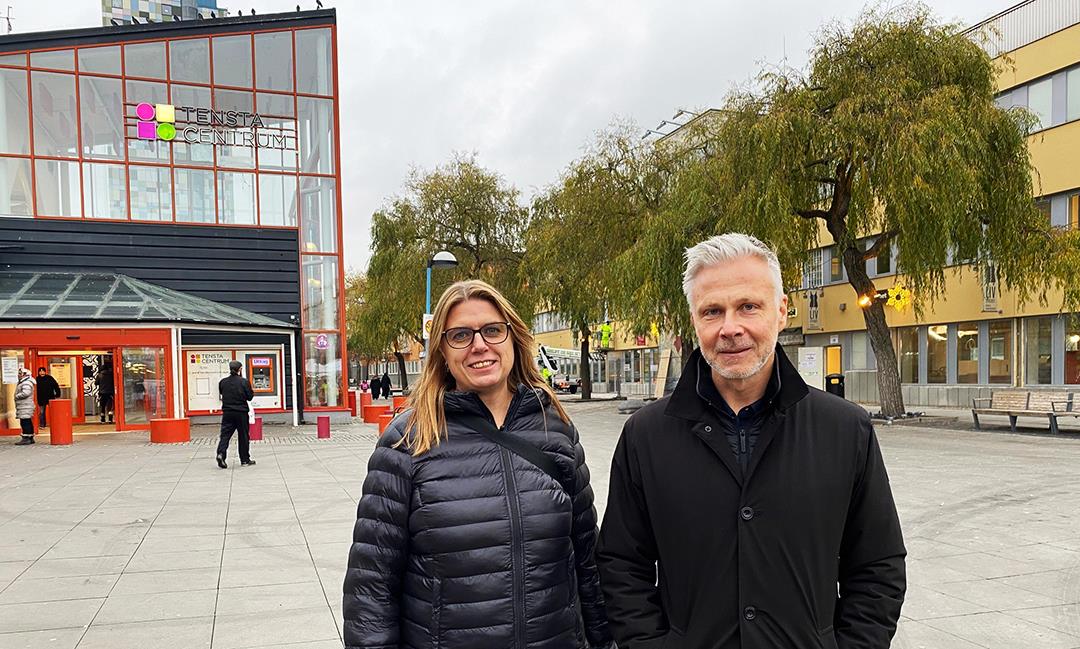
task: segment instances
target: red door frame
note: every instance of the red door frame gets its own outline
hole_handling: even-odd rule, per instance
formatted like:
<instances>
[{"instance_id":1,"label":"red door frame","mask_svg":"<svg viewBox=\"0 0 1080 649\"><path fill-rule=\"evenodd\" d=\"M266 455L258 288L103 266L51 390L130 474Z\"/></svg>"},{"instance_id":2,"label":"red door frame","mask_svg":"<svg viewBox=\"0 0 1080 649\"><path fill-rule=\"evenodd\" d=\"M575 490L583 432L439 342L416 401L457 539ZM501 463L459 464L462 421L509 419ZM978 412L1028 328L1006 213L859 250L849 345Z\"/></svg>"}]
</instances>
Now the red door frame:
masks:
<instances>
[{"instance_id":1,"label":"red door frame","mask_svg":"<svg viewBox=\"0 0 1080 649\"><path fill-rule=\"evenodd\" d=\"M73 356L69 355L57 356L63 358L77 358L72 376L72 392L76 402L75 413L72 417L72 424L85 424L85 389L83 379L83 355ZM52 354L44 355L38 352L41 348L30 349L34 361L33 365L28 365L36 378L37 367L41 366L41 357L58 357ZM112 350L86 350L84 351L104 352Z\"/></svg>"},{"instance_id":2,"label":"red door frame","mask_svg":"<svg viewBox=\"0 0 1080 649\"><path fill-rule=\"evenodd\" d=\"M36 364L39 350L83 349L112 352L115 390L114 405L114 417L118 431L145 430L149 429L149 422L129 425L124 422L122 368L122 349L128 347L160 347L164 349L164 365L163 372L166 385L165 417L173 417L173 396L172 367L174 354L170 329L119 328L111 329L76 329L0 328L0 348L22 349L29 368ZM20 430L0 428L0 435L18 435Z\"/></svg>"}]
</instances>

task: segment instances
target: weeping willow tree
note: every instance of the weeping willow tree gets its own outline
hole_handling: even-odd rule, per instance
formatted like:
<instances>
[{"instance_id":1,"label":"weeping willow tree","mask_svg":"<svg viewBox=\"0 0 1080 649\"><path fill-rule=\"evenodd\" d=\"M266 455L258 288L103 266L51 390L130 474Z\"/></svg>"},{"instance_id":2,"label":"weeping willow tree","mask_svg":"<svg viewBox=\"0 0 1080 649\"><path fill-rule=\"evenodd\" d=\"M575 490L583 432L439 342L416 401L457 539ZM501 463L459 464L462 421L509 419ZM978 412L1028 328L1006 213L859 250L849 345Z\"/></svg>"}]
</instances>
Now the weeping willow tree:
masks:
<instances>
[{"instance_id":1,"label":"weeping willow tree","mask_svg":"<svg viewBox=\"0 0 1080 649\"><path fill-rule=\"evenodd\" d=\"M907 6L882 14L867 11L849 28L834 23L818 34L807 70L780 69L761 74L753 90L733 92L716 118L695 134L707 151L688 170L680 187L683 202L724 222L724 229L749 231L775 244L786 257L817 246L820 224L835 242L852 288L858 296L874 295L875 289L864 264L889 246L896 250L896 267L912 294L917 311L942 296L947 272L956 259L980 266L993 261L1002 283L1022 300L1047 299L1047 291L1062 290L1068 305L1078 304L1077 234L1054 229L1033 203L1033 177L1026 142L1034 123L1030 114L1020 109L1001 110L994 104L996 63L956 26L937 24L924 6ZM897 362L882 302L875 300L862 313L877 362L882 414L896 417L904 412ZM879 235L868 250L863 242L867 235Z\"/></svg>"}]
</instances>

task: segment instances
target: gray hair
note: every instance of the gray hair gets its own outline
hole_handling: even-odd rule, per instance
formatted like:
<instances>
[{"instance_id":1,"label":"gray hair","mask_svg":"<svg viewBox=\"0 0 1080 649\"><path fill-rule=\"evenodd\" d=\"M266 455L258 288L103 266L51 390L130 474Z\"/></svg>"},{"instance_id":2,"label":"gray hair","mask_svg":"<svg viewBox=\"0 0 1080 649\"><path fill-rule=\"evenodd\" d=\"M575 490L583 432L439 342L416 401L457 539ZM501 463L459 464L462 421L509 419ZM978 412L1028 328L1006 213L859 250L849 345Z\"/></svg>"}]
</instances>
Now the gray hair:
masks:
<instances>
[{"instance_id":1,"label":"gray hair","mask_svg":"<svg viewBox=\"0 0 1080 649\"><path fill-rule=\"evenodd\" d=\"M781 268L775 251L765 243L750 235L732 232L712 237L686 250L685 254L686 264L683 276L683 290L688 303L691 304L691 292L695 278L703 270L708 267L742 257L756 257L766 262L772 276L778 301L784 296Z\"/></svg>"}]
</instances>

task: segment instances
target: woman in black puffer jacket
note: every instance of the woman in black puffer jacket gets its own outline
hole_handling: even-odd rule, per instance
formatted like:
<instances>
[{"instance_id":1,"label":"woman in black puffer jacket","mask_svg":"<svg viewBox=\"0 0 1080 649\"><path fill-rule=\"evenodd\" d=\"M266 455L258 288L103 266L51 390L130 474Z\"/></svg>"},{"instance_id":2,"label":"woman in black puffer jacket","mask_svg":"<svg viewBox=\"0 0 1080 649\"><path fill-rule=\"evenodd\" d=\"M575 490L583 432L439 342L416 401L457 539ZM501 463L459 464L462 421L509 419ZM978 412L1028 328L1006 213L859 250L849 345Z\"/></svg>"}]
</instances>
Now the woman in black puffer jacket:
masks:
<instances>
[{"instance_id":1,"label":"woman in black puffer jacket","mask_svg":"<svg viewBox=\"0 0 1080 649\"><path fill-rule=\"evenodd\" d=\"M533 364L534 343L530 332L504 297L482 281L466 281L448 287L435 308L430 354L407 412L390 424L372 455L359 506L344 585L344 639L347 649L578 649L611 644L593 555L597 531L588 471L576 430ZM558 481L534 464L481 434L465 421L476 415L496 425L499 434L517 436L540 448L558 466Z\"/></svg>"}]
</instances>

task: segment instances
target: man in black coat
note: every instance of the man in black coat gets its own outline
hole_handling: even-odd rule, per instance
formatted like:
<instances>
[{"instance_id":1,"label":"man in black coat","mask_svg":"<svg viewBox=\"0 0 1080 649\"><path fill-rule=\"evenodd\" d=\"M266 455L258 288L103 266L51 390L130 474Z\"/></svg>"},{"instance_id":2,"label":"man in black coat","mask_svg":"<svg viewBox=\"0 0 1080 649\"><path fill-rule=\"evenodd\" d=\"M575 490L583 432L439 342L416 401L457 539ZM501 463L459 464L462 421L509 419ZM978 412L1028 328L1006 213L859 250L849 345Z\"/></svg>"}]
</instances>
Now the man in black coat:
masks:
<instances>
[{"instance_id":1,"label":"man in black coat","mask_svg":"<svg viewBox=\"0 0 1080 649\"><path fill-rule=\"evenodd\" d=\"M391 380L389 376L388 372L384 372L380 381L380 385L383 399L390 398L392 389Z\"/></svg>"},{"instance_id":2,"label":"man in black coat","mask_svg":"<svg viewBox=\"0 0 1080 649\"><path fill-rule=\"evenodd\" d=\"M45 367L40 367L38 371L37 386L37 402L39 406L40 414L40 419L39 423L40 427L46 427L46 414L48 403L53 399L59 398L62 394L59 386L56 380L50 375Z\"/></svg>"},{"instance_id":3,"label":"man in black coat","mask_svg":"<svg viewBox=\"0 0 1080 649\"><path fill-rule=\"evenodd\" d=\"M222 417L219 442L216 458L218 466L223 469L227 468L226 457L230 441L234 431L238 433L239 455L243 466L255 465L249 454L249 436L248 403L254 396L253 389L249 381L240 375L242 364L234 360L229 363L230 375L219 382L219 394L222 404Z\"/></svg>"},{"instance_id":4,"label":"man in black coat","mask_svg":"<svg viewBox=\"0 0 1080 649\"><path fill-rule=\"evenodd\" d=\"M608 502L596 555L611 628L620 649L887 649L895 632L905 592L905 546L888 479L872 424L863 408L807 386L776 342L786 322L787 302L775 253L759 240L736 233L712 238L688 250L684 286L700 348L693 353L673 394L641 409L626 422L613 459Z\"/></svg>"}]
</instances>

